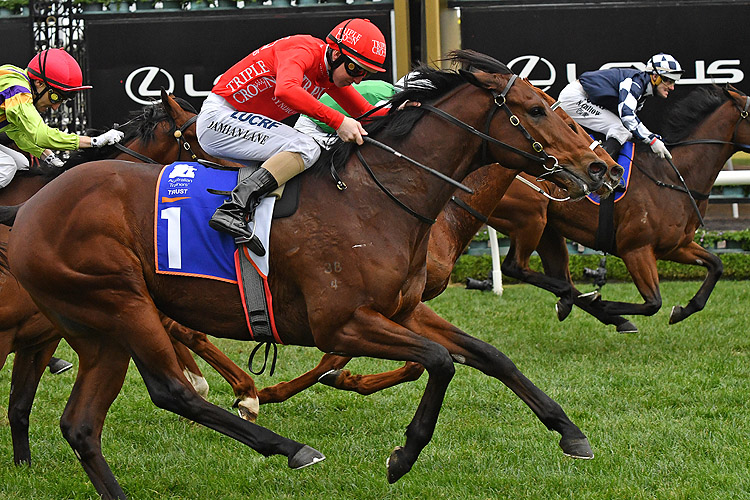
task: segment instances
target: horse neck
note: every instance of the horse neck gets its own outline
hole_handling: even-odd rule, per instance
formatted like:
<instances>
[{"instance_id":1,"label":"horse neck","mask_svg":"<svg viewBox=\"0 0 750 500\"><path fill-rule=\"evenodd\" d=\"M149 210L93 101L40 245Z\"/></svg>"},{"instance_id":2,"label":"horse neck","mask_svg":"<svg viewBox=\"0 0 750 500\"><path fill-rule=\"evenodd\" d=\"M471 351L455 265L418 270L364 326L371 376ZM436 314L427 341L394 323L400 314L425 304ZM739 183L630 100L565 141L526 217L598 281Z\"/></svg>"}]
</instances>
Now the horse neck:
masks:
<instances>
[{"instance_id":1,"label":"horse neck","mask_svg":"<svg viewBox=\"0 0 750 500\"><path fill-rule=\"evenodd\" d=\"M736 150L736 146L729 144L696 144L680 146L673 149L673 162L683 176L689 188L702 193L708 193L726 162ZM728 142L732 141L737 119L733 104L729 102L723 104L699 125L689 136L686 141L702 139L709 139Z\"/></svg>"},{"instance_id":2,"label":"horse neck","mask_svg":"<svg viewBox=\"0 0 750 500\"><path fill-rule=\"evenodd\" d=\"M156 138L148 142L142 138L137 138L124 145L128 148L149 158L159 164L168 164L179 160L181 149L178 149L177 141L166 139L160 139L161 136L157 134ZM132 156L124 152L120 152L112 159L133 160Z\"/></svg>"},{"instance_id":3,"label":"horse neck","mask_svg":"<svg viewBox=\"0 0 750 500\"><path fill-rule=\"evenodd\" d=\"M470 195L457 190L454 196L464 202L484 217L489 217L497 206L519 171L506 169L498 164L491 164L471 173L461 182L475 192ZM484 223L484 222L456 203L449 203L441 214L432 232L433 236L439 230L442 234L441 238L430 238L430 252L436 245L444 245L449 247L448 251L440 253L448 259L451 266L455 263L465 248Z\"/></svg>"},{"instance_id":4,"label":"horse neck","mask_svg":"<svg viewBox=\"0 0 750 500\"><path fill-rule=\"evenodd\" d=\"M417 123L408 137L396 149L406 156L432 168L453 179L462 179L475 167L481 141L477 136L466 131L436 115L426 111L424 117ZM403 193L404 199L411 200L409 204L423 215L436 219L446 205L455 189L452 185L410 164L400 163L396 168L382 170L382 175L387 186L399 185L399 192ZM472 93L477 92L486 93L479 88L468 85L459 88L445 96L434 105L462 121L478 129L483 127L483 118L487 115L491 99L486 98L486 106L471 105Z\"/></svg>"}]
</instances>

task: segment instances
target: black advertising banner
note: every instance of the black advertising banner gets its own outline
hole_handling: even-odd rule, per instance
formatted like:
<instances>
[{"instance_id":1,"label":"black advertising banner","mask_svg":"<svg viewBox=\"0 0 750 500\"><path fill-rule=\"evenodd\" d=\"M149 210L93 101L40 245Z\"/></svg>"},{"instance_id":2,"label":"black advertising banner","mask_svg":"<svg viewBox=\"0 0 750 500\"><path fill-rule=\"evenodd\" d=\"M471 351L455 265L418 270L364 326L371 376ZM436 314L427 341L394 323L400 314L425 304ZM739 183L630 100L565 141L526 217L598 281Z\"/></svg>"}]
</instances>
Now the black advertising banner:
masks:
<instances>
[{"instance_id":1,"label":"black advertising banner","mask_svg":"<svg viewBox=\"0 0 750 500\"><path fill-rule=\"evenodd\" d=\"M14 17L0 18L0 41L2 41L2 61L0 64L13 64L24 69L34 55L33 50L31 31L31 22L29 16L16 16Z\"/></svg>"},{"instance_id":2,"label":"black advertising banner","mask_svg":"<svg viewBox=\"0 0 750 500\"><path fill-rule=\"evenodd\" d=\"M254 50L281 37L297 34L309 34L322 39L340 22L350 17L366 17L381 29L389 45L388 66L392 65L394 49L389 36L391 32L390 9L349 9L345 10L305 9L304 13L298 9L237 9L214 12L178 12L170 15L147 12L143 14L94 14L85 16L89 74L86 78L94 87L89 96L88 111L91 127L106 128L123 121L129 111L135 110L159 96L162 87L187 100L198 109L221 73ZM383 79L392 79L392 71L388 70Z\"/></svg>"},{"instance_id":3,"label":"black advertising banner","mask_svg":"<svg viewBox=\"0 0 750 500\"><path fill-rule=\"evenodd\" d=\"M513 7L474 3L461 4L462 47L484 52L506 63L515 72L556 97L565 85L586 71L615 66L642 67L653 54L664 52L674 55L685 71L673 94L667 100L651 97L639 115L650 128L658 130L661 115L670 104L683 97L697 84L729 83L750 94L750 87L743 78L750 73L750 57L747 53L749 37L746 22L750 17L750 2L715 2L670 5L638 2L586 5L546 4Z\"/></svg>"}]
</instances>

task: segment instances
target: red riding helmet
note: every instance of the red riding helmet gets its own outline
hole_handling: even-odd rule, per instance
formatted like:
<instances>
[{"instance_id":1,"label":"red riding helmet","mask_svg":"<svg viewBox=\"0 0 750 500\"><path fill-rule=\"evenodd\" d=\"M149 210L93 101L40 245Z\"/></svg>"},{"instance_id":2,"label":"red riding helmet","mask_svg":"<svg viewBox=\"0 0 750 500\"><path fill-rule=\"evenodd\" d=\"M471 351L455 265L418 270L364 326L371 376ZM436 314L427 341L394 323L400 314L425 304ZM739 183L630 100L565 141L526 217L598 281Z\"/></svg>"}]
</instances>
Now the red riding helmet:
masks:
<instances>
[{"instance_id":1,"label":"red riding helmet","mask_svg":"<svg viewBox=\"0 0 750 500\"><path fill-rule=\"evenodd\" d=\"M83 85L82 72L80 66L72 56L62 49L47 49L36 55L29 63L27 69L30 78L42 81L48 85L63 91L69 92L93 88L88 85Z\"/></svg>"},{"instance_id":2,"label":"red riding helmet","mask_svg":"<svg viewBox=\"0 0 750 500\"><path fill-rule=\"evenodd\" d=\"M370 72L385 72L384 66L386 54L386 45L384 36L381 32L373 23L366 19L354 18L343 22L336 26L329 34L326 39L328 46L342 53Z\"/></svg>"}]
</instances>

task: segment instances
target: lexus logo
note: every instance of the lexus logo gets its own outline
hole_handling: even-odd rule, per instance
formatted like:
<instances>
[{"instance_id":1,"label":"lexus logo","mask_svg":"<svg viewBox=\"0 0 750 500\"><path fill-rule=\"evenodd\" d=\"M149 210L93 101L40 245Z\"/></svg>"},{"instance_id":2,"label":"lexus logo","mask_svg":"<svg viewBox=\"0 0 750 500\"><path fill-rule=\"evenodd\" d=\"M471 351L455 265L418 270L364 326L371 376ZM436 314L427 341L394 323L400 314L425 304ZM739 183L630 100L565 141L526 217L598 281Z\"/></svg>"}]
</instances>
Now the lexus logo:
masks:
<instances>
[{"instance_id":1,"label":"lexus logo","mask_svg":"<svg viewBox=\"0 0 750 500\"><path fill-rule=\"evenodd\" d=\"M182 81L177 82L184 86L180 89L176 89L176 82L172 75L165 69L154 66L145 66L136 69L131 72L126 79L125 84L125 90L127 95L134 101L142 105L147 105L152 103L154 97L159 98L162 86L169 93L173 93L177 90L180 93L184 92L188 97L197 98L204 98L210 94L210 87L206 90L199 90L195 89L194 78L194 74L185 74L181 76ZM212 85L213 85L220 79L221 75L217 75Z\"/></svg>"},{"instance_id":2,"label":"lexus logo","mask_svg":"<svg viewBox=\"0 0 750 500\"><path fill-rule=\"evenodd\" d=\"M543 91L547 91L554 83L556 79L556 70L550 61L542 57L534 55L524 55L515 58L506 65L520 77L529 79L531 84L542 89ZM519 66L523 65L519 71L515 71L514 66Z\"/></svg>"},{"instance_id":3,"label":"lexus logo","mask_svg":"<svg viewBox=\"0 0 750 500\"><path fill-rule=\"evenodd\" d=\"M687 73L677 83L681 85L737 83L743 81L744 77L740 59L719 59L709 62L699 59L692 62L692 66L687 60L683 67ZM530 83L546 91L554 84L557 76L556 69L550 61L537 55L523 55L515 58L507 64L510 69L521 77L529 79ZM609 62L601 65L599 69L617 67L645 69L645 64L641 62ZM577 64L569 61L565 66L564 84L574 81L578 76Z\"/></svg>"},{"instance_id":4,"label":"lexus logo","mask_svg":"<svg viewBox=\"0 0 750 500\"><path fill-rule=\"evenodd\" d=\"M125 83L125 89L127 94L131 99L140 104L145 105L151 104L153 100L148 100L143 98L160 96L160 90L163 86L169 93L173 93L175 88L174 78L168 72L160 68L153 66L146 66L138 69L129 74ZM133 90L134 85L137 85L137 90Z\"/></svg>"}]
</instances>

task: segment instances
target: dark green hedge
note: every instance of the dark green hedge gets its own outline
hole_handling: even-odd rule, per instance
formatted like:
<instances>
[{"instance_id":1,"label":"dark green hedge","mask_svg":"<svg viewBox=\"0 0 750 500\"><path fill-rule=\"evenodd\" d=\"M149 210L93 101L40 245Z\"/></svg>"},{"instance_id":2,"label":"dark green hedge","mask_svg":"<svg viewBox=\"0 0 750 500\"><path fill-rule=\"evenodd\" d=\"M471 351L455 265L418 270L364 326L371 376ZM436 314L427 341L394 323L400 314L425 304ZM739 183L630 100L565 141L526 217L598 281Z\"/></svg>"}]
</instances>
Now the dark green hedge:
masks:
<instances>
[{"instance_id":1,"label":"dark green hedge","mask_svg":"<svg viewBox=\"0 0 750 500\"><path fill-rule=\"evenodd\" d=\"M452 273L452 282L463 282L468 277L481 280L486 278L491 274L492 266L491 257L487 255L476 256L468 255L463 255L459 259ZM701 266L692 266L659 260L657 264L660 280L703 280L707 272ZM750 254L740 253L728 253L719 255L724 265L724 272L722 279L745 280L750 278ZM583 274L583 268L597 269L602 256L596 255L571 255L569 264L572 278L576 282L583 283L590 282L590 278L585 278ZM613 256L607 256L607 281L632 281L621 259ZM535 255L531 257L530 265L532 269L541 272L542 268L540 258ZM516 281L505 277L508 283L512 283Z\"/></svg>"}]
</instances>

